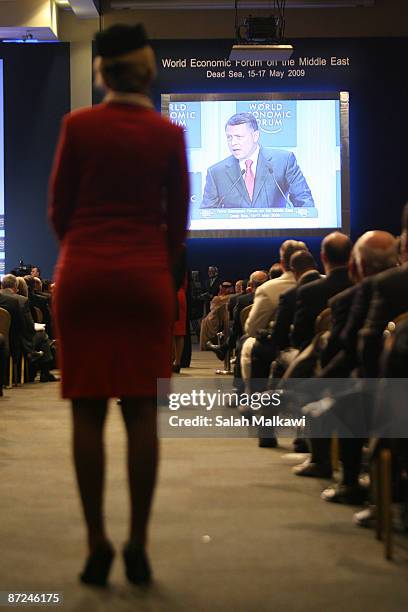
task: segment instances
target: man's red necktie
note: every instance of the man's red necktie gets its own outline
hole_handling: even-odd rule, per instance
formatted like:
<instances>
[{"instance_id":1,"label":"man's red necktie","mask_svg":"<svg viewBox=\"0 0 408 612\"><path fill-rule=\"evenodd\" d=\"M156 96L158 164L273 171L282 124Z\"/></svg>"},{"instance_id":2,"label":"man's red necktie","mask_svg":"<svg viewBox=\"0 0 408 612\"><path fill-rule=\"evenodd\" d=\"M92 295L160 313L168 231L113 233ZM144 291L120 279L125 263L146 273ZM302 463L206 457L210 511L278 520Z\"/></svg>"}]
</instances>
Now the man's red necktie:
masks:
<instances>
[{"instance_id":1,"label":"man's red necktie","mask_svg":"<svg viewBox=\"0 0 408 612\"><path fill-rule=\"evenodd\" d=\"M249 196L251 200L252 200L254 189L255 177L253 173L252 168L253 161L249 159L245 160L246 170L244 179Z\"/></svg>"}]
</instances>

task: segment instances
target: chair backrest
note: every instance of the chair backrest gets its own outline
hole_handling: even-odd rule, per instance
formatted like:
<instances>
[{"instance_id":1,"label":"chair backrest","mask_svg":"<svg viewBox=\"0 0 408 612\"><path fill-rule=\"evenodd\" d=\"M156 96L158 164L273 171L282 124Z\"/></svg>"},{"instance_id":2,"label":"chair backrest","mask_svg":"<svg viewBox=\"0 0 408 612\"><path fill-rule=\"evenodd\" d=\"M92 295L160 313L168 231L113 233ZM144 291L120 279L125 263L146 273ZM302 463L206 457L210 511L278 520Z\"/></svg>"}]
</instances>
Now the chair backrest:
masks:
<instances>
[{"instance_id":1,"label":"chair backrest","mask_svg":"<svg viewBox=\"0 0 408 612\"><path fill-rule=\"evenodd\" d=\"M0 333L4 335L6 346L7 351L9 351L9 333L11 321L11 317L8 311L2 308L0 308Z\"/></svg>"},{"instance_id":2,"label":"chair backrest","mask_svg":"<svg viewBox=\"0 0 408 612\"><path fill-rule=\"evenodd\" d=\"M241 311L240 316L241 325L243 330L245 329L245 324L251 310L252 306L252 304L250 304L250 305L246 307Z\"/></svg>"},{"instance_id":3,"label":"chair backrest","mask_svg":"<svg viewBox=\"0 0 408 612\"><path fill-rule=\"evenodd\" d=\"M315 324L315 335L323 332L330 331L331 327L331 308L326 308L316 317Z\"/></svg>"},{"instance_id":4,"label":"chair backrest","mask_svg":"<svg viewBox=\"0 0 408 612\"><path fill-rule=\"evenodd\" d=\"M404 378L408 376L408 370L407 365L408 361L408 311L397 316L394 321L389 322L384 332L384 342L382 354L380 360L381 368L383 376Z\"/></svg>"},{"instance_id":5,"label":"chair backrest","mask_svg":"<svg viewBox=\"0 0 408 612\"><path fill-rule=\"evenodd\" d=\"M399 325L405 321L408 320L408 312L404 312L399 315L395 318L395 320L389 322L386 327L384 331L384 338L386 339L394 334L394 333Z\"/></svg>"},{"instance_id":6,"label":"chair backrest","mask_svg":"<svg viewBox=\"0 0 408 612\"><path fill-rule=\"evenodd\" d=\"M35 322L40 323L44 322L43 321L43 314L39 307L35 306L34 306L33 310L35 314Z\"/></svg>"}]
</instances>

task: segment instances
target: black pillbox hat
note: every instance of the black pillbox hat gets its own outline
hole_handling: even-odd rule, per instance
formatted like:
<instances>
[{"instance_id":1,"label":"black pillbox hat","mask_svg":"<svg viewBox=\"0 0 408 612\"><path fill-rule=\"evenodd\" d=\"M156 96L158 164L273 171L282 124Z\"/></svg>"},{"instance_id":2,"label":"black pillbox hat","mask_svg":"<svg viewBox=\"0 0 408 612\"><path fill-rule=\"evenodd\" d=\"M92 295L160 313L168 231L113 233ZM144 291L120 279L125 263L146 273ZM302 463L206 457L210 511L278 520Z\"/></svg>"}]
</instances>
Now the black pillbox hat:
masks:
<instances>
[{"instance_id":1,"label":"black pillbox hat","mask_svg":"<svg viewBox=\"0 0 408 612\"><path fill-rule=\"evenodd\" d=\"M134 25L116 24L101 32L98 32L95 37L96 47L96 55L103 57L113 57L122 55L146 46L148 43L147 35L143 25L139 24Z\"/></svg>"}]
</instances>

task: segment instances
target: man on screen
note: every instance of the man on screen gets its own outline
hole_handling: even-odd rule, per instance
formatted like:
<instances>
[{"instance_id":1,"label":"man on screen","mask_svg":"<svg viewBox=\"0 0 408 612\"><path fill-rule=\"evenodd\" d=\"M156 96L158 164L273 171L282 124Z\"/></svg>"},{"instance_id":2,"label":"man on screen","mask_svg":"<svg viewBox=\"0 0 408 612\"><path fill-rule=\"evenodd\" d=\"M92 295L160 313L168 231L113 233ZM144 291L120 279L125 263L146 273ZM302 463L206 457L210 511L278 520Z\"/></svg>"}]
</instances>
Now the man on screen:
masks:
<instances>
[{"instance_id":1,"label":"man on screen","mask_svg":"<svg viewBox=\"0 0 408 612\"><path fill-rule=\"evenodd\" d=\"M277 208L310 207L315 206L311 192L293 153L285 150L265 150L259 144L260 133L256 119L251 113L239 113L232 116L227 122L225 129L228 146L232 155L208 168L201 208Z\"/></svg>"}]
</instances>

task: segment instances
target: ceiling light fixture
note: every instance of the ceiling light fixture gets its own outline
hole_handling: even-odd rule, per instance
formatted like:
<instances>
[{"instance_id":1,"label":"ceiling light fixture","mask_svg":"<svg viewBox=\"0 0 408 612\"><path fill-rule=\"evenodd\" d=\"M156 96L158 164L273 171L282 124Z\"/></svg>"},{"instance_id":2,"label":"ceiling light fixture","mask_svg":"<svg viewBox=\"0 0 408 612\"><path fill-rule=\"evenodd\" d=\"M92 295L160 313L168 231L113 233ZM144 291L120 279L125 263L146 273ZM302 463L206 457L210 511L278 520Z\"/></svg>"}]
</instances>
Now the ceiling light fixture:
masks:
<instances>
[{"instance_id":1,"label":"ceiling light fixture","mask_svg":"<svg viewBox=\"0 0 408 612\"><path fill-rule=\"evenodd\" d=\"M292 45L288 44L285 40L285 10L286 0L274 0L274 13L268 17L254 17L250 15L240 24L238 20L238 0L235 0L235 32L236 40L230 53L229 59L241 61L249 60L268 61L266 60L279 61L287 61L291 56L294 50Z\"/></svg>"}]
</instances>

